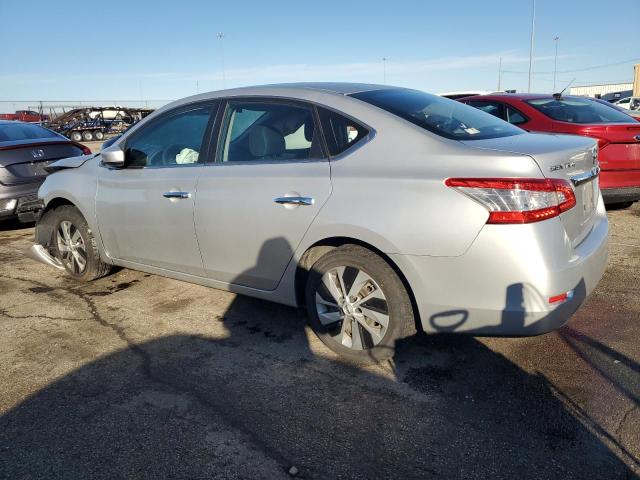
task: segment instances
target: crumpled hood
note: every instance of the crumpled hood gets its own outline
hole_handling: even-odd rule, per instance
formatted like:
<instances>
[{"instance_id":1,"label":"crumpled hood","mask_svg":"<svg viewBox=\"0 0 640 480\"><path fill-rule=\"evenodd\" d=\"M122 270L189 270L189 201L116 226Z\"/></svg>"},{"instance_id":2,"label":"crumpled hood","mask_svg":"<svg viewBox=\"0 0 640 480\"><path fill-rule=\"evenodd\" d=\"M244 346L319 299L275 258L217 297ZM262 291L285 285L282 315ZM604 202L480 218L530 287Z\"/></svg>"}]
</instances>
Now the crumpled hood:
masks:
<instances>
[{"instance_id":1,"label":"crumpled hood","mask_svg":"<svg viewBox=\"0 0 640 480\"><path fill-rule=\"evenodd\" d=\"M72 168L77 168L81 166L88 161L96 157L100 153L94 153L96 154L85 155L67 158L59 160L47 166L46 170L50 173L60 170Z\"/></svg>"}]
</instances>

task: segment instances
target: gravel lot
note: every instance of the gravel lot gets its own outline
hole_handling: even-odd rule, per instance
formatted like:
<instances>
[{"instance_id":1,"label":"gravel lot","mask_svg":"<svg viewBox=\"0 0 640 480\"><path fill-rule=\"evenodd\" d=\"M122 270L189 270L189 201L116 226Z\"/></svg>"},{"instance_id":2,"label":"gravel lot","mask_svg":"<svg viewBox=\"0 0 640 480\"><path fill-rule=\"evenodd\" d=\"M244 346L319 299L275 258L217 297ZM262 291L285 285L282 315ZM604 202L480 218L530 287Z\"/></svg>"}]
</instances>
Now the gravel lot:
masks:
<instances>
[{"instance_id":1,"label":"gravel lot","mask_svg":"<svg viewBox=\"0 0 640 480\"><path fill-rule=\"evenodd\" d=\"M562 330L539 337L522 339L487 339L458 336L419 337L402 343L395 362L366 368L345 364L327 351L306 327L297 310L125 269L90 284L77 284L59 272L20 255L31 243L34 229L12 224L0 225L0 478L290 478L289 470L299 478L636 478L640 470L640 204L630 210L611 212L611 253L608 270L597 291Z\"/></svg>"}]
</instances>

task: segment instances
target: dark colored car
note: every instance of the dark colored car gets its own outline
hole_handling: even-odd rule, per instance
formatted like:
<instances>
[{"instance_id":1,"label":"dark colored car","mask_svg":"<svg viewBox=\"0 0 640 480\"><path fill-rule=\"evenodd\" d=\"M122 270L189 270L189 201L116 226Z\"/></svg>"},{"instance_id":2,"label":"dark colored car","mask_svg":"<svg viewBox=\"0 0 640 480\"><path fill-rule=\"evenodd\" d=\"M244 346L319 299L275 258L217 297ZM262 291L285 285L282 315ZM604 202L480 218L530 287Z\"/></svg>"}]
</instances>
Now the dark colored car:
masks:
<instances>
[{"instance_id":1,"label":"dark colored car","mask_svg":"<svg viewBox=\"0 0 640 480\"><path fill-rule=\"evenodd\" d=\"M0 221L16 217L22 221L33 221L32 208L38 205L37 198L37 191L47 174L45 167L54 161L64 158L91 153L89 149L39 125L21 122L0 120Z\"/></svg>"},{"instance_id":2,"label":"dark colored car","mask_svg":"<svg viewBox=\"0 0 640 480\"><path fill-rule=\"evenodd\" d=\"M630 206L634 202L640 200L640 123L633 118L614 107L585 97L535 94L498 94L468 97L458 100L505 120L528 131L579 135L591 137L598 141L601 172L600 185L603 197L607 205L622 208Z\"/></svg>"}]
</instances>

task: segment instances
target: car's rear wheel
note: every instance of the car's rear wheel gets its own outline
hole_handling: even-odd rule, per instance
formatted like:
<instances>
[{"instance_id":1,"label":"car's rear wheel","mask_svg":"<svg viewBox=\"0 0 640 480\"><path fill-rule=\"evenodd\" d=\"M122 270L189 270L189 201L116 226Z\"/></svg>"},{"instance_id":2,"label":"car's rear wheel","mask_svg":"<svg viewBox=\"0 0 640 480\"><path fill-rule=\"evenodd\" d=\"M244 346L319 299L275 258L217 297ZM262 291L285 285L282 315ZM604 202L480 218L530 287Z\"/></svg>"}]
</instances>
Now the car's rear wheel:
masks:
<instances>
[{"instance_id":1,"label":"car's rear wheel","mask_svg":"<svg viewBox=\"0 0 640 480\"><path fill-rule=\"evenodd\" d=\"M65 205L53 210L53 219L52 246L56 257L63 265L68 273L77 280L88 281L107 275L111 267L100 259L96 241L86 221L77 208L69 205Z\"/></svg>"},{"instance_id":2,"label":"car's rear wheel","mask_svg":"<svg viewBox=\"0 0 640 480\"><path fill-rule=\"evenodd\" d=\"M321 257L311 268L308 276L305 295L310 325L324 344L338 354L358 362L374 362L390 358L394 354L396 341L415 333L415 322L410 298L400 278L387 262L374 252L356 245L346 245L332 250Z\"/></svg>"},{"instance_id":3,"label":"car's rear wheel","mask_svg":"<svg viewBox=\"0 0 640 480\"><path fill-rule=\"evenodd\" d=\"M82 132L82 138L83 140L88 142L93 140L93 133L90 131L86 131Z\"/></svg>"}]
</instances>

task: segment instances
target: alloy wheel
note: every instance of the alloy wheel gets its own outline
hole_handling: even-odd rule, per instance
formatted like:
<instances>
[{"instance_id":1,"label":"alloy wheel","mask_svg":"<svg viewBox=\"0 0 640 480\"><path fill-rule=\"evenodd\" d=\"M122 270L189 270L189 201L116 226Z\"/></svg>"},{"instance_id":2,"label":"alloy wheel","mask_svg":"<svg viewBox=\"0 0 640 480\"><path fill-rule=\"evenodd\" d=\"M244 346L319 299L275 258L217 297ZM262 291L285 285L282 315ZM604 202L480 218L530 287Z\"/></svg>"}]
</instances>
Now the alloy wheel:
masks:
<instances>
[{"instance_id":1,"label":"alloy wheel","mask_svg":"<svg viewBox=\"0 0 640 480\"><path fill-rule=\"evenodd\" d=\"M318 285L315 297L319 321L336 342L348 348L355 350L364 350L376 346L383 338L389 326L389 316L387 300L382 290L372 277L362 270L348 266L342 266L331 269L324 274Z\"/></svg>"},{"instance_id":2,"label":"alloy wheel","mask_svg":"<svg viewBox=\"0 0 640 480\"><path fill-rule=\"evenodd\" d=\"M60 259L70 272L77 274L82 274L86 268L87 262L87 255L85 242L78 228L72 222L64 220L60 223L56 232L57 247L61 258Z\"/></svg>"}]
</instances>

